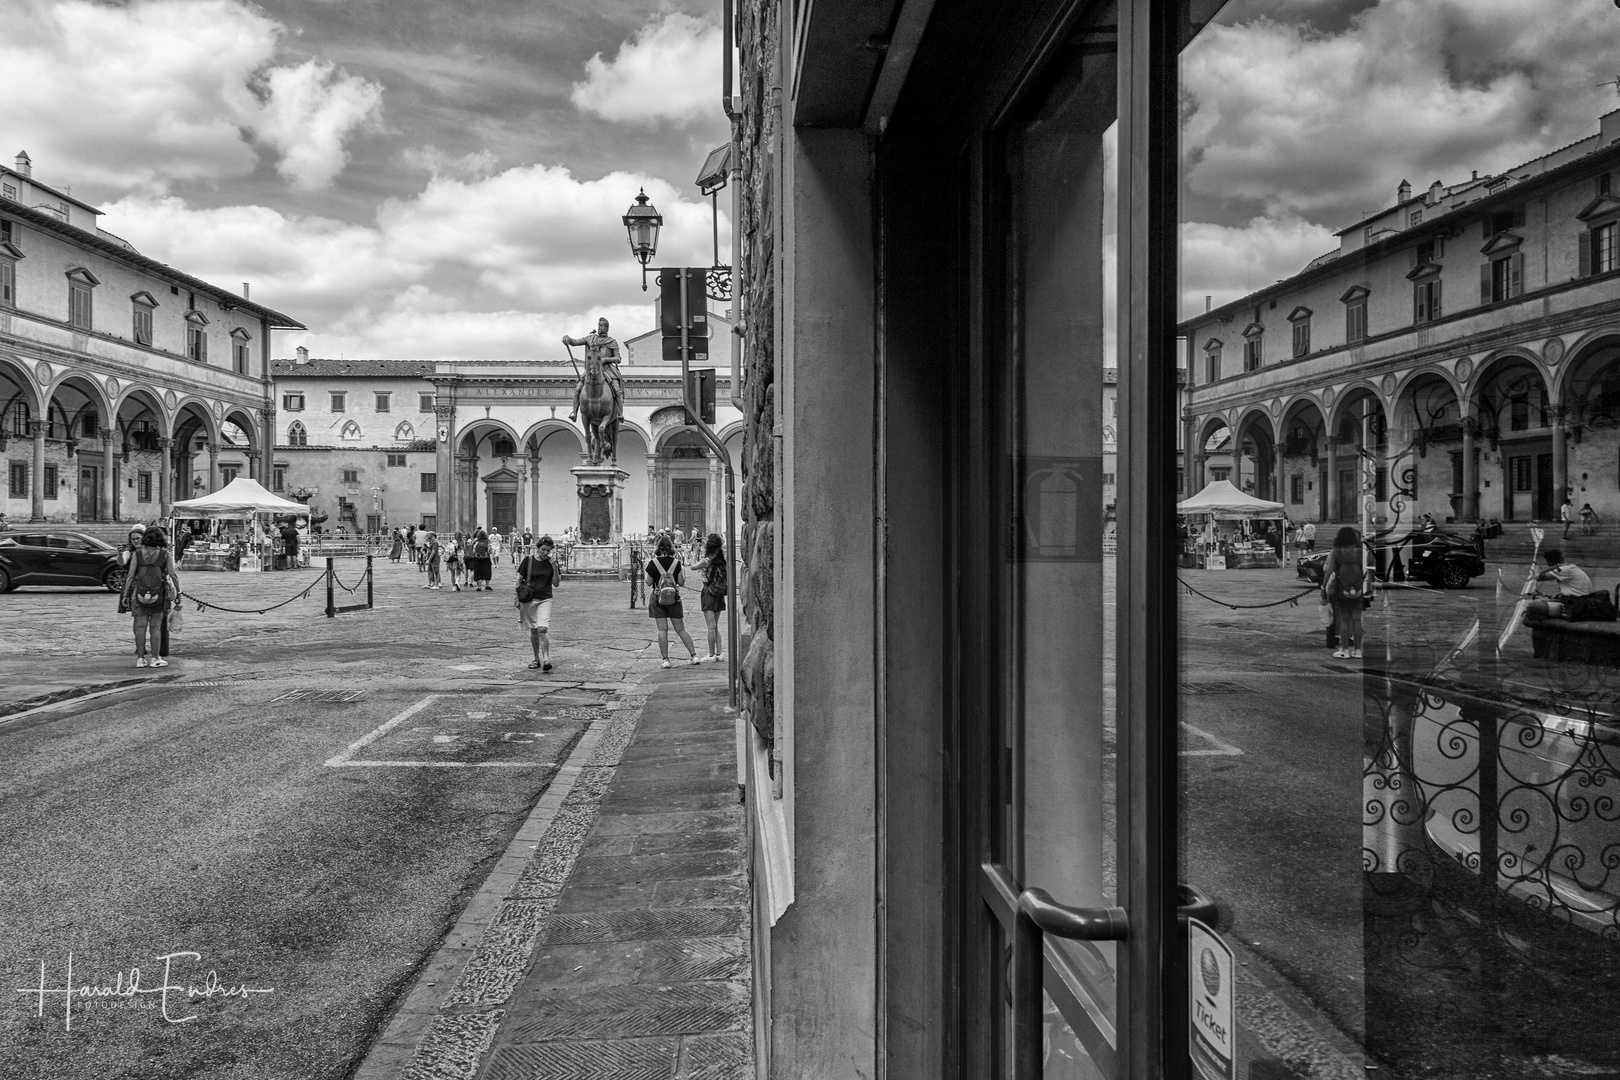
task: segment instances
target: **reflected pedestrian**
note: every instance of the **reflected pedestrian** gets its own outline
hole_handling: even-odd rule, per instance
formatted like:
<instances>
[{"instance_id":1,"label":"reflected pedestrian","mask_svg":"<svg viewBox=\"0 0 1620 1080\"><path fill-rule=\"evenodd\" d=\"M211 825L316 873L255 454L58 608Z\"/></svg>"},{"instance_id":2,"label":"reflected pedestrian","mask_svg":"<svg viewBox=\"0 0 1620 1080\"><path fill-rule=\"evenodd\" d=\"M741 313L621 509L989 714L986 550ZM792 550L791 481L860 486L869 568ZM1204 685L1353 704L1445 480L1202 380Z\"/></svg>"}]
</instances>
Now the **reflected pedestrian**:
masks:
<instances>
[{"instance_id":1,"label":"reflected pedestrian","mask_svg":"<svg viewBox=\"0 0 1620 1080\"><path fill-rule=\"evenodd\" d=\"M397 565L400 562L403 550L403 541L400 529L396 527L392 530L391 539L391 545L388 558Z\"/></svg>"},{"instance_id":2,"label":"reflected pedestrian","mask_svg":"<svg viewBox=\"0 0 1620 1080\"><path fill-rule=\"evenodd\" d=\"M1363 642L1363 609L1369 583L1369 573L1365 565L1359 533L1354 527L1344 526L1338 532L1324 566L1323 591L1325 598L1333 606L1337 647L1332 655L1337 658L1361 658Z\"/></svg>"},{"instance_id":3,"label":"reflected pedestrian","mask_svg":"<svg viewBox=\"0 0 1620 1080\"><path fill-rule=\"evenodd\" d=\"M1575 513L1571 498L1566 496L1559 509L1559 518L1563 526L1562 539L1568 539L1570 529L1574 523Z\"/></svg>"},{"instance_id":4,"label":"reflected pedestrian","mask_svg":"<svg viewBox=\"0 0 1620 1080\"><path fill-rule=\"evenodd\" d=\"M669 629L672 622L676 632L689 651L689 662L694 665L700 663L694 643L684 627L684 613L680 592L684 576L682 564L675 554L674 541L666 535L659 538L656 556L648 561L644 569L649 591L649 616L657 622L661 668L672 667L669 657Z\"/></svg>"},{"instance_id":5,"label":"reflected pedestrian","mask_svg":"<svg viewBox=\"0 0 1620 1080\"><path fill-rule=\"evenodd\" d=\"M1593 585L1589 576L1575 564L1564 561L1561 549L1550 549L1545 553L1549 568L1536 574L1536 583L1549 582L1556 583L1557 589L1556 597L1551 599L1540 599L1530 602L1526 610L1526 616L1535 619L1568 617L1573 600L1592 593Z\"/></svg>"},{"instance_id":6,"label":"reflected pedestrian","mask_svg":"<svg viewBox=\"0 0 1620 1080\"><path fill-rule=\"evenodd\" d=\"M702 565L703 583L700 595L700 607L706 623L709 654L701 658L706 661L717 662L722 658L718 623L719 615L726 610L727 575L728 569L722 538L718 534L712 533L707 538Z\"/></svg>"},{"instance_id":7,"label":"reflected pedestrian","mask_svg":"<svg viewBox=\"0 0 1620 1080\"><path fill-rule=\"evenodd\" d=\"M435 532L429 531L424 556L426 562L428 582L425 588L435 590L441 589L440 568L442 553L442 549Z\"/></svg>"}]
</instances>

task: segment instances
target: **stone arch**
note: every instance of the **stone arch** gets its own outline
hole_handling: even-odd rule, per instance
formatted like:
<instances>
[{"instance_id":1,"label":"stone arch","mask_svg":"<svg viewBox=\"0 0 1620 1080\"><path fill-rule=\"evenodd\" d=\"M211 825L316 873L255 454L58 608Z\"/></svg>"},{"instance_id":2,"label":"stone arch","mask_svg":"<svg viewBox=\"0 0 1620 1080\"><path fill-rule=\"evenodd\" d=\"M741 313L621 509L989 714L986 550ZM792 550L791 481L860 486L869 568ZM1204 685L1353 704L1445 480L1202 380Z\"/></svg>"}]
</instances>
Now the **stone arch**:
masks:
<instances>
[{"instance_id":1,"label":"stone arch","mask_svg":"<svg viewBox=\"0 0 1620 1080\"><path fill-rule=\"evenodd\" d=\"M674 436L681 432L693 430L686 425L684 407L676 405L658 409L649 418L653 439L651 445L651 452L661 454Z\"/></svg>"},{"instance_id":2,"label":"stone arch","mask_svg":"<svg viewBox=\"0 0 1620 1080\"><path fill-rule=\"evenodd\" d=\"M553 417L549 417L530 425L516 445L526 448L532 445L537 446L545 441L553 432L566 431L572 434L583 448L583 434L577 425L566 420Z\"/></svg>"},{"instance_id":3,"label":"stone arch","mask_svg":"<svg viewBox=\"0 0 1620 1080\"><path fill-rule=\"evenodd\" d=\"M1493 350L1476 363L1466 389L1469 400L1477 399L1479 391L1501 368L1522 365L1532 369L1539 377L1544 388L1551 390L1552 380L1545 365L1529 346L1516 344Z\"/></svg>"},{"instance_id":4,"label":"stone arch","mask_svg":"<svg viewBox=\"0 0 1620 1080\"><path fill-rule=\"evenodd\" d=\"M99 426L108 423L111 413L111 406L102 386L90 375L76 372L69 372L59 375L45 391L44 396L47 401L52 401L61 390L69 387L81 394L96 411Z\"/></svg>"},{"instance_id":5,"label":"stone arch","mask_svg":"<svg viewBox=\"0 0 1620 1080\"><path fill-rule=\"evenodd\" d=\"M634 432L640 437L644 444L651 448L653 440L646 425L626 417L621 419L620 430L621 434L627 432Z\"/></svg>"},{"instance_id":6,"label":"stone arch","mask_svg":"<svg viewBox=\"0 0 1620 1080\"><path fill-rule=\"evenodd\" d=\"M717 432L717 436L722 444L734 436L743 433L746 429L746 422L743 420L736 420L722 428Z\"/></svg>"},{"instance_id":7,"label":"stone arch","mask_svg":"<svg viewBox=\"0 0 1620 1080\"><path fill-rule=\"evenodd\" d=\"M173 416L170 421L169 434L171 438L175 437L181 429L184 419L188 412L198 418L200 427L205 431L209 442L218 444L219 436L219 426L207 401L188 394L177 402Z\"/></svg>"},{"instance_id":8,"label":"stone arch","mask_svg":"<svg viewBox=\"0 0 1620 1080\"><path fill-rule=\"evenodd\" d=\"M1387 415L1387 404L1380 388L1368 380L1356 380L1338 388L1327 414L1330 434L1339 431L1349 412L1351 404L1369 398L1375 402L1380 412Z\"/></svg>"},{"instance_id":9,"label":"stone arch","mask_svg":"<svg viewBox=\"0 0 1620 1080\"><path fill-rule=\"evenodd\" d=\"M1553 403L1547 372L1539 360L1523 349L1509 348L1496 351L1479 365L1470 384L1467 399L1471 414L1477 418L1481 429L1489 437L1494 433L1516 430L1520 419L1511 414L1516 403L1523 399L1532 414L1524 422L1541 426L1542 416Z\"/></svg>"},{"instance_id":10,"label":"stone arch","mask_svg":"<svg viewBox=\"0 0 1620 1080\"><path fill-rule=\"evenodd\" d=\"M254 450L262 450L262 439L258 423L247 408L240 407L228 407L224 417L224 422L233 423L245 433L248 441L247 449Z\"/></svg>"},{"instance_id":11,"label":"stone arch","mask_svg":"<svg viewBox=\"0 0 1620 1080\"><path fill-rule=\"evenodd\" d=\"M496 433L503 433L512 441L514 448L521 448L523 444L516 429L509 423L503 419L492 417L482 417L462 425L457 437L457 444L461 452L474 452L487 441L492 441Z\"/></svg>"},{"instance_id":12,"label":"stone arch","mask_svg":"<svg viewBox=\"0 0 1620 1080\"><path fill-rule=\"evenodd\" d=\"M1555 463L1555 484L1562 483L1577 512L1589 505L1601 521L1611 521L1620 511L1620 335L1609 329L1584 336L1577 347L1571 349L1560 373L1559 409L1554 412L1554 449L1562 443L1566 461ZM1557 475L1557 464L1565 465L1561 476Z\"/></svg>"},{"instance_id":13,"label":"stone arch","mask_svg":"<svg viewBox=\"0 0 1620 1080\"><path fill-rule=\"evenodd\" d=\"M19 360L8 354L0 354L0 399L0 404L8 408L15 401L21 399L31 417L40 415L39 392L28 369Z\"/></svg>"},{"instance_id":14,"label":"stone arch","mask_svg":"<svg viewBox=\"0 0 1620 1080\"><path fill-rule=\"evenodd\" d=\"M1277 501L1278 463L1276 425L1268 409L1258 404L1244 408L1233 428L1233 470L1231 476L1234 486L1261 499Z\"/></svg>"},{"instance_id":15,"label":"stone arch","mask_svg":"<svg viewBox=\"0 0 1620 1080\"><path fill-rule=\"evenodd\" d=\"M308 446L308 431L301 419L295 419L289 423L287 431L286 446Z\"/></svg>"},{"instance_id":16,"label":"stone arch","mask_svg":"<svg viewBox=\"0 0 1620 1080\"><path fill-rule=\"evenodd\" d=\"M1434 377L1440 379L1449 386L1456 399L1460 402L1464 399L1464 388L1449 370L1440 364L1423 364L1399 374L1395 391L1391 398L1397 405L1413 384L1419 380Z\"/></svg>"},{"instance_id":17,"label":"stone arch","mask_svg":"<svg viewBox=\"0 0 1620 1080\"><path fill-rule=\"evenodd\" d=\"M1565 360L1559 365L1553 386L1556 401L1578 411L1584 411L1576 396L1586 396L1590 390L1598 369L1607 365L1609 359L1603 354L1609 350L1620 349L1620 332L1613 329L1602 329L1582 336L1568 351Z\"/></svg>"}]
</instances>

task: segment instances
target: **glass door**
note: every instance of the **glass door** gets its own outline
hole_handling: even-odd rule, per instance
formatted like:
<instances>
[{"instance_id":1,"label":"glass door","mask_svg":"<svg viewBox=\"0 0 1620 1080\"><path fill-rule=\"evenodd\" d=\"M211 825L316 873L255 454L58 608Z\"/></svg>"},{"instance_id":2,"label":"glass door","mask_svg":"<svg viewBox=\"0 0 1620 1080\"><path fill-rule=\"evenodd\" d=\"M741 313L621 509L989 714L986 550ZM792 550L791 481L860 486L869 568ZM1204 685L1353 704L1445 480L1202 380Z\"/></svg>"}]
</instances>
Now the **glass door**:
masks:
<instances>
[{"instance_id":1,"label":"glass door","mask_svg":"<svg viewBox=\"0 0 1620 1080\"><path fill-rule=\"evenodd\" d=\"M997 280L987 360L985 422L996 468L995 565L986 613L993 622L998 687L992 695L1001 795L980 888L994 920L994 963L1008 974L999 984L1000 1065L1004 1075L1088 1080L1116 1075L1118 940L1127 922L1117 903L1115 562L1104 554L1105 533L1112 547L1118 423L1114 317L1116 19L1112 4L1086 10L1065 32L1055 60L1023 91L990 142L988 191L995 248L988 253Z\"/></svg>"}]
</instances>

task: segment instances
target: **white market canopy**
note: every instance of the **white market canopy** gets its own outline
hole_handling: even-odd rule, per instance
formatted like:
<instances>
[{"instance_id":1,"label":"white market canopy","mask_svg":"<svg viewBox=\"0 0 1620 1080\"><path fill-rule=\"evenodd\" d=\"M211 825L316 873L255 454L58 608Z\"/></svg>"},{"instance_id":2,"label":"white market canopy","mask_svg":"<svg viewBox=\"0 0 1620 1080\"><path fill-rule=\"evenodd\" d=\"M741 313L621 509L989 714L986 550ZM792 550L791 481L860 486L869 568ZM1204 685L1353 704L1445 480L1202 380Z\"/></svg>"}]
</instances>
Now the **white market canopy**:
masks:
<instances>
[{"instance_id":1,"label":"white market canopy","mask_svg":"<svg viewBox=\"0 0 1620 1080\"><path fill-rule=\"evenodd\" d=\"M193 499L175 502L172 509L177 517L238 517L260 512L283 514L309 514L309 508L305 505L282 498L272 493L250 478L238 477L218 491Z\"/></svg>"},{"instance_id":2,"label":"white market canopy","mask_svg":"<svg viewBox=\"0 0 1620 1080\"><path fill-rule=\"evenodd\" d=\"M1219 480L1211 483L1195 495L1177 505L1177 513L1182 514L1206 514L1216 517L1239 518L1256 518L1281 517L1283 504L1259 499L1244 493L1227 480Z\"/></svg>"}]
</instances>

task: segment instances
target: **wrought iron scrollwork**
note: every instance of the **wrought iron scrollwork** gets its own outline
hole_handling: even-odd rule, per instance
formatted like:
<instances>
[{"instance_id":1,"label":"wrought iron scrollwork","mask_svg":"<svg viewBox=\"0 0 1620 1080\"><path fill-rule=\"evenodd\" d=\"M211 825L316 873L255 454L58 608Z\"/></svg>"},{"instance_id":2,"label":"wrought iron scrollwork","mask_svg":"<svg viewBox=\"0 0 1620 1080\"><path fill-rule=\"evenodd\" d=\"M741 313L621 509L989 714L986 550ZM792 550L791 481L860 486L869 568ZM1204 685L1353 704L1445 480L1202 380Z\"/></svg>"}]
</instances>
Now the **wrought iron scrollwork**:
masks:
<instances>
[{"instance_id":1,"label":"wrought iron scrollwork","mask_svg":"<svg viewBox=\"0 0 1620 1080\"><path fill-rule=\"evenodd\" d=\"M731 267L727 265L711 267L706 274L706 290L710 299L719 302L728 302L732 299L731 284Z\"/></svg>"}]
</instances>

